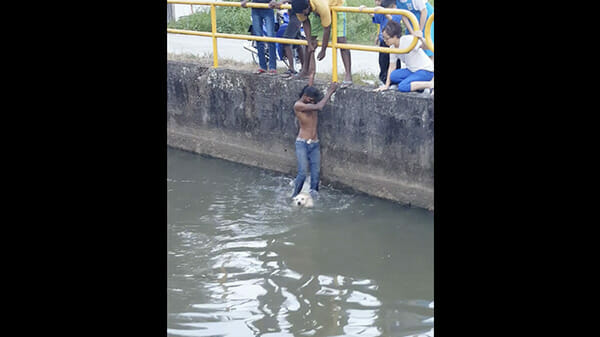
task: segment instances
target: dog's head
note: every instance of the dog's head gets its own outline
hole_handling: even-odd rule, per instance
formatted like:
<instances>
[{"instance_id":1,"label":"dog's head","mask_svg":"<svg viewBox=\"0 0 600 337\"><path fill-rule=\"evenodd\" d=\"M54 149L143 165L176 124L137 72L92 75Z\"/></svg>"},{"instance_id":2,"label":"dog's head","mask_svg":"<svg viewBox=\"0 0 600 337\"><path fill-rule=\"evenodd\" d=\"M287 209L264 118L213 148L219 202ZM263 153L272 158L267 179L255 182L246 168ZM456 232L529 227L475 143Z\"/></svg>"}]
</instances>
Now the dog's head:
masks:
<instances>
[{"instance_id":1,"label":"dog's head","mask_svg":"<svg viewBox=\"0 0 600 337\"><path fill-rule=\"evenodd\" d=\"M300 193L294 197L293 200L293 204L297 206L312 207L313 205L313 201L311 196L307 193Z\"/></svg>"}]
</instances>

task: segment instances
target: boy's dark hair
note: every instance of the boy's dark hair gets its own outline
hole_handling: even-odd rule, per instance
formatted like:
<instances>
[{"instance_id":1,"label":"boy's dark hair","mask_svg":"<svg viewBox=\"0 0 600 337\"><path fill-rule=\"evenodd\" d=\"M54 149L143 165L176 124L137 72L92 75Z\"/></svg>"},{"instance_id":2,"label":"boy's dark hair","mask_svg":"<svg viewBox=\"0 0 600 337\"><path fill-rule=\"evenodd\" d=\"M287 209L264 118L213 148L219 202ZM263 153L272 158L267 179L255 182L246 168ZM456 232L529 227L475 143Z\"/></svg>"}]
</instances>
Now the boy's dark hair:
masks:
<instances>
[{"instance_id":1,"label":"boy's dark hair","mask_svg":"<svg viewBox=\"0 0 600 337\"><path fill-rule=\"evenodd\" d=\"M402 36L402 27L399 23L392 20L389 20L385 27L384 27L383 31L386 32L389 37L398 37Z\"/></svg>"},{"instance_id":2,"label":"boy's dark hair","mask_svg":"<svg viewBox=\"0 0 600 337\"><path fill-rule=\"evenodd\" d=\"M312 86L306 85L305 86L299 96L300 99L303 95L307 95L309 97L313 98L316 102L320 101L323 97L323 94L316 88Z\"/></svg>"},{"instance_id":3,"label":"boy's dark hair","mask_svg":"<svg viewBox=\"0 0 600 337\"><path fill-rule=\"evenodd\" d=\"M381 6L385 8L389 8L392 5L394 5L394 8L396 8L396 0L382 0L381 2Z\"/></svg>"},{"instance_id":4,"label":"boy's dark hair","mask_svg":"<svg viewBox=\"0 0 600 337\"><path fill-rule=\"evenodd\" d=\"M300 13L309 6L309 0L292 0L291 2L292 10L296 13Z\"/></svg>"}]
</instances>

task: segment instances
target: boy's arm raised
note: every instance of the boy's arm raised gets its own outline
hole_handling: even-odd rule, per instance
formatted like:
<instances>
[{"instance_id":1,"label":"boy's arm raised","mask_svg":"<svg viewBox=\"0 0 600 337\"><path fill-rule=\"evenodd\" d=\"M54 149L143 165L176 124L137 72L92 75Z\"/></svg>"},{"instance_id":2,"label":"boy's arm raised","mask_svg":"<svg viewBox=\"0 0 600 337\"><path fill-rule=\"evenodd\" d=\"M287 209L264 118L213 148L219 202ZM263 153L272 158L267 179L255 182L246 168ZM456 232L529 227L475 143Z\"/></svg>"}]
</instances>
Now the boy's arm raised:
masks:
<instances>
[{"instance_id":1,"label":"boy's arm raised","mask_svg":"<svg viewBox=\"0 0 600 337\"><path fill-rule=\"evenodd\" d=\"M317 110L322 110L326 104L337 88L338 85L337 82L331 82L326 94L318 103L304 103L298 100L294 105L294 109L299 112L307 112Z\"/></svg>"}]
</instances>

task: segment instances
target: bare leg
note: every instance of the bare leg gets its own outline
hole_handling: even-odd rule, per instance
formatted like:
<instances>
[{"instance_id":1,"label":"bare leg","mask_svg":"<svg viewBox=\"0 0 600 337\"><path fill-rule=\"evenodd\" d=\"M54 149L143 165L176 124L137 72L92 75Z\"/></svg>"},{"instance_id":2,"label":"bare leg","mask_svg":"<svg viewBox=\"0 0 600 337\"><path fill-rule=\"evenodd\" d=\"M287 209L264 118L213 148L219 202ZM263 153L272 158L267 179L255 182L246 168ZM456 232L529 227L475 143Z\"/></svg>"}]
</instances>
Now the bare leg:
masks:
<instances>
[{"instance_id":1,"label":"bare leg","mask_svg":"<svg viewBox=\"0 0 600 337\"><path fill-rule=\"evenodd\" d=\"M296 71L294 69L294 59L291 45L284 45L283 47L285 55L288 61L288 67L292 72Z\"/></svg>"},{"instance_id":2,"label":"bare leg","mask_svg":"<svg viewBox=\"0 0 600 337\"><path fill-rule=\"evenodd\" d=\"M340 49L341 58L344 65L345 70L345 74L344 81L348 82L352 82L351 63L351 59L350 50L346 49ZM346 43L346 37L338 37L337 42L340 43Z\"/></svg>"},{"instance_id":3,"label":"bare leg","mask_svg":"<svg viewBox=\"0 0 600 337\"><path fill-rule=\"evenodd\" d=\"M431 89L434 88L434 78L433 78L429 81L415 81L410 83L410 87L411 91L415 91L424 89L429 88Z\"/></svg>"},{"instance_id":4,"label":"bare leg","mask_svg":"<svg viewBox=\"0 0 600 337\"><path fill-rule=\"evenodd\" d=\"M301 45L299 46L298 46L297 50L301 65L301 69L305 68L304 67L305 59L305 47Z\"/></svg>"},{"instance_id":5,"label":"bare leg","mask_svg":"<svg viewBox=\"0 0 600 337\"><path fill-rule=\"evenodd\" d=\"M284 52L286 57L288 61L288 68L293 72L295 72L295 68L294 63L295 61L293 49L292 45L284 45ZM305 58L304 51L304 46L299 46L297 49L300 60L301 65L301 69L305 68L304 67L304 56Z\"/></svg>"}]
</instances>

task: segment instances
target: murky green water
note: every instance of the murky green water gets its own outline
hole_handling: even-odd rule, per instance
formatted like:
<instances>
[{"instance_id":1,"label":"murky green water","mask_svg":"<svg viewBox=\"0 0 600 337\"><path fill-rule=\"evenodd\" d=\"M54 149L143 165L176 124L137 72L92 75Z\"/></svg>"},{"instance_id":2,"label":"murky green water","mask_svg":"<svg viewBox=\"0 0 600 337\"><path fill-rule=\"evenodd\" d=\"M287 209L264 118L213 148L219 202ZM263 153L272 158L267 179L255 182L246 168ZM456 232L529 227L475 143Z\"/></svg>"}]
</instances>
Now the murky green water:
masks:
<instances>
[{"instance_id":1,"label":"murky green water","mask_svg":"<svg viewBox=\"0 0 600 337\"><path fill-rule=\"evenodd\" d=\"M168 149L168 226L168 263L167 334L174 336L433 336L433 213L362 195L353 195L322 185L319 199L312 209L296 208L290 202L292 177L172 149Z\"/></svg>"}]
</instances>

